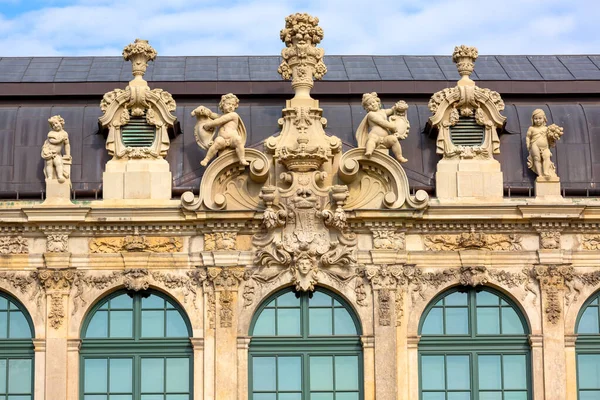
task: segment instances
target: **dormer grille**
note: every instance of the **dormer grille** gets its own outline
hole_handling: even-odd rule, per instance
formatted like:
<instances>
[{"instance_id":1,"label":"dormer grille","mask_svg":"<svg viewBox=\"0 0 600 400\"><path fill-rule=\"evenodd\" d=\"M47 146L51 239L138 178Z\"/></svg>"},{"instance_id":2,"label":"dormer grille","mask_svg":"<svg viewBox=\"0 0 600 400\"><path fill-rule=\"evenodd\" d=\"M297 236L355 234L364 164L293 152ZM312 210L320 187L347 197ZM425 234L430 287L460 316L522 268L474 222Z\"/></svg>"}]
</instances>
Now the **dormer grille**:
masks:
<instances>
[{"instance_id":1,"label":"dormer grille","mask_svg":"<svg viewBox=\"0 0 600 400\"><path fill-rule=\"evenodd\" d=\"M154 142L156 134L156 127L147 123L146 116L131 117L128 123L122 127L121 132L122 140L124 147L151 147Z\"/></svg>"},{"instance_id":2,"label":"dormer grille","mask_svg":"<svg viewBox=\"0 0 600 400\"><path fill-rule=\"evenodd\" d=\"M454 145L459 146L480 146L483 144L485 136L485 127L477 123L474 117L463 117L461 116L456 124L450 127L450 137Z\"/></svg>"}]
</instances>

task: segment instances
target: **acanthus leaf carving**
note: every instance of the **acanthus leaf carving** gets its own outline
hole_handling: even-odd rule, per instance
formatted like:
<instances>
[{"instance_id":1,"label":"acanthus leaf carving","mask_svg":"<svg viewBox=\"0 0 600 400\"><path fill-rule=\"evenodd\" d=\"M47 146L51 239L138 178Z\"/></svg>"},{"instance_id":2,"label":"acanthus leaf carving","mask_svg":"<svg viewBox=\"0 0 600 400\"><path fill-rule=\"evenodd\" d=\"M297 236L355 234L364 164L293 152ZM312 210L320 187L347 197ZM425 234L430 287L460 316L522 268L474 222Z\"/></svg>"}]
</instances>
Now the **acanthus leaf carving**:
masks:
<instances>
[{"instance_id":1,"label":"acanthus leaf carving","mask_svg":"<svg viewBox=\"0 0 600 400\"><path fill-rule=\"evenodd\" d=\"M397 232L393 230L387 229L382 229L380 230L372 230L373 238L373 248L376 250L405 250L405 232Z\"/></svg>"},{"instance_id":2,"label":"acanthus leaf carving","mask_svg":"<svg viewBox=\"0 0 600 400\"><path fill-rule=\"evenodd\" d=\"M68 252L68 235L64 234L50 234L47 236L46 249L47 252Z\"/></svg>"},{"instance_id":3,"label":"acanthus leaf carving","mask_svg":"<svg viewBox=\"0 0 600 400\"><path fill-rule=\"evenodd\" d=\"M19 235L17 236L0 236L0 254L26 254L29 252L28 243L27 239L23 237Z\"/></svg>"},{"instance_id":4,"label":"acanthus leaf carving","mask_svg":"<svg viewBox=\"0 0 600 400\"><path fill-rule=\"evenodd\" d=\"M141 235L132 235L123 237L102 237L91 239L89 247L91 253L108 253L131 252L154 252L159 253L176 252L180 252L183 247L182 239L175 237L149 237Z\"/></svg>"},{"instance_id":5,"label":"acanthus leaf carving","mask_svg":"<svg viewBox=\"0 0 600 400\"><path fill-rule=\"evenodd\" d=\"M494 251L518 251L522 250L521 240L521 236L517 234L491 234L477 233L473 231L468 233L439 235L424 235L424 243L426 250L433 251L451 251L473 249L482 249Z\"/></svg>"},{"instance_id":6,"label":"acanthus leaf carving","mask_svg":"<svg viewBox=\"0 0 600 400\"><path fill-rule=\"evenodd\" d=\"M204 234L204 251L234 250L235 250L236 246L236 242L237 232L215 232L213 233L208 233Z\"/></svg>"}]
</instances>

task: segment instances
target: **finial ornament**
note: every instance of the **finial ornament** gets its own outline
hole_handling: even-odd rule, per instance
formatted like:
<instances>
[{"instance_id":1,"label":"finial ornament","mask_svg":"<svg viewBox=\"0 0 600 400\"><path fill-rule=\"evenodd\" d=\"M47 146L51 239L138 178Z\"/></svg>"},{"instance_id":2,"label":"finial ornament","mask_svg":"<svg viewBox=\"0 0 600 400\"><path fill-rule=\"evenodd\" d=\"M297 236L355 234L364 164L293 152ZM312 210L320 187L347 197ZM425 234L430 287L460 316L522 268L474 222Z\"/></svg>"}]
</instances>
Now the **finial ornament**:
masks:
<instances>
[{"instance_id":1,"label":"finial ornament","mask_svg":"<svg viewBox=\"0 0 600 400\"><path fill-rule=\"evenodd\" d=\"M563 128L553 124L547 126L547 119L545 113L542 109L537 109L533 111L531 119L532 123L526 134L526 143L529 154L527 161L528 167L538 175L537 180L549 180L558 181L555 166L551 159L552 155L551 148L554 147L563 134Z\"/></svg>"},{"instance_id":2,"label":"finial ornament","mask_svg":"<svg viewBox=\"0 0 600 400\"><path fill-rule=\"evenodd\" d=\"M132 73L134 77L134 81L140 81L145 73L148 65L148 61L154 61L157 55L157 53L155 49L151 47L147 40L140 39L138 38L132 43L126 46L123 51L123 56L126 61L131 61L132 65Z\"/></svg>"},{"instance_id":3,"label":"finial ornament","mask_svg":"<svg viewBox=\"0 0 600 400\"><path fill-rule=\"evenodd\" d=\"M319 20L317 17L313 17L306 13L296 13L286 17L286 27L280 31L281 40L286 44L286 47L281 53L283 60L278 70L283 79L292 79L292 85L296 94L296 98L310 98L310 91L314 85L313 78L319 80L327 73L327 68L323 62L324 50L315 46L323 39L324 33L322 28L318 26Z\"/></svg>"},{"instance_id":4,"label":"finial ornament","mask_svg":"<svg viewBox=\"0 0 600 400\"><path fill-rule=\"evenodd\" d=\"M455 47L452 57L453 61L456 65L461 78L458 82L458 86L468 85L473 86L475 85L474 81L470 79L470 75L473 73L475 60L478 58L478 51L476 47L472 47L464 45L460 45Z\"/></svg>"}]
</instances>

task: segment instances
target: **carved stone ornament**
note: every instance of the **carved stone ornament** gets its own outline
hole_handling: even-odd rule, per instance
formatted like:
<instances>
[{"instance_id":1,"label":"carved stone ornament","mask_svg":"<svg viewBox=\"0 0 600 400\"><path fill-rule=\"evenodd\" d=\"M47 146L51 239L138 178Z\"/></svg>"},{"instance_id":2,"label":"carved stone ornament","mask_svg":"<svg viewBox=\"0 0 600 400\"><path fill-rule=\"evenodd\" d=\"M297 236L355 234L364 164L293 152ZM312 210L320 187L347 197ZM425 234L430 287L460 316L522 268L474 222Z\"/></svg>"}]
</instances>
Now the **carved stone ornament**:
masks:
<instances>
[{"instance_id":1,"label":"carved stone ornament","mask_svg":"<svg viewBox=\"0 0 600 400\"><path fill-rule=\"evenodd\" d=\"M29 252L27 239L26 239L19 235L20 236L0 236L0 254L26 254Z\"/></svg>"},{"instance_id":2,"label":"carved stone ornament","mask_svg":"<svg viewBox=\"0 0 600 400\"><path fill-rule=\"evenodd\" d=\"M473 249L478 249L496 251L517 251L522 250L521 240L521 236L516 234L488 234L471 232L469 233L438 235L428 235L424 236L424 241L425 249L429 251L451 251Z\"/></svg>"},{"instance_id":3,"label":"carved stone ornament","mask_svg":"<svg viewBox=\"0 0 600 400\"><path fill-rule=\"evenodd\" d=\"M124 60L132 62L132 71L134 78L124 90L116 89L105 94L100 104L103 116L98 119L103 127L108 129L108 135L106 141L106 148L109 154L116 159L161 159L165 157L170 145L168 130L173 128L176 118L172 113L176 108L176 104L171 95L162 89L150 89L143 77L146 70L148 61L153 61L157 55L156 51L150 46L146 40L136 39L135 42L126 46L123 52ZM143 147L127 146L122 139L122 132L128 124L143 125L151 125L155 132L155 138L150 145Z\"/></svg>"},{"instance_id":4,"label":"carved stone ornament","mask_svg":"<svg viewBox=\"0 0 600 400\"><path fill-rule=\"evenodd\" d=\"M377 250L405 250L405 236L404 232L396 232L392 230L372 230L373 238L373 248Z\"/></svg>"},{"instance_id":5,"label":"carved stone ornament","mask_svg":"<svg viewBox=\"0 0 600 400\"><path fill-rule=\"evenodd\" d=\"M216 232L214 233L210 233L204 234L204 251L234 250L235 250L236 246L236 242L237 232Z\"/></svg>"},{"instance_id":6,"label":"carved stone ornament","mask_svg":"<svg viewBox=\"0 0 600 400\"><path fill-rule=\"evenodd\" d=\"M560 231L541 231L540 234L540 249L560 249L560 241L561 235Z\"/></svg>"},{"instance_id":7,"label":"carved stone ornament","mask_svg":"<svg viewBox=\"0 0 600 400\"><path fill-rule=\"evenodd\" d=\"M47 236L46 247L46 252L54 252L58 253L63 252L68 252L68 235L64 234L50 234Z\"/></svg>"},{"instance_id":8,"label":"carved stone ornament","mask_svg":"<svg viewBox=\"0 0 600 400\"><path fill-rule=\"evenodd\" d=\"M219 293L220 316L220 328L228 328L232 326L233 314L233 293L230 291L224 291Z\"/></svg>"},{"instance_id":9,"label":"carved stone ornament","mask_svg":"<svg viewBox=\"0 0 600 400\"><path fill-rule=\"evenodd\" d=\"M583 234L579 236L580 247L585 250L600 250L600 234Z\"/></svg>"},{"instance_id":10,"label":"carved stone ornament","mask_svg":"<svg viewBox=\"0 0 600 400\"><path fill-rule=\"evenodd\" d=\"M479 56L476 48L462 45L456 47L453 54L453 59L461 76L455 87L444 89L434 94L429 102L428 106L433 116L429 118L429 123L438 130L437 143L437 153L442 154L444 159L492 159L494 154L500 154L500 142L496 129L503 128L506 118L499 113L504 110L504 103L500 96L497 92L477 87L469 76L473 72L475 59ZM472 120L472 123L481 126L484 131L483 142L479 145L465 145L455 144L451 138L450 131L461 119Z\"/></svg>"},{"instance_id":11,"label":"carved stone ornament","mask_svg":"<svg viewBox=\"0 0 600 400\"><path fill-rule=\"evenodd\" d=\"M168 253L180 252L183 247L182 239L175 237L150 237L134 235L122 237L105 237L95 238L90 241L90 253L108 253L131 252L145 252Z\"/></svg>"},{"instance_id":12,"label":"carved stone ornament","mask_svg":"<svg viewBox=\"0 0 600 400\"><path fill-rule=\"evenodd\" d=\"M552 324L557 324L560 319L563 308L564 294L565 288L573 281L575 274L572 266L558 265L539 265L534 268L536 277L540 283L540 287L544 294L545 302L544 310L548 321Z\"/></svg>"},{"instance_id":13,"label":"carved stone ornament","mask_svg":"<svg viewBox=\"0 0 600 400\"><path fill-rule=\"evenodd\" d=\"M72 287L77 276L76 271L69 269L62 269L58 270L44 269L33 273L49 298L50 306L48 313L48 321L53 328L57 329L62 325L65 315L63 295L68 295Z\"/></svg>"},{"instance_id":14,"label":"carved stone ornament","mask_svg":"<svg viewBox=\"0 0 600 400\"><path fill-rule=\"evenodd\" d=\"M378 302L379 326L387 326L391 325L391 295L390 290L386 289L382 289L378 291Z\"/></svg>"},{"instance_id":15,"label":"carved stone ornament","mask_svg":"<svg viewBox=\"0 0 600 400\"><path fill-rule=\"evenodd\" d=\"M543 109L535 109L532 114L531 121L532 125L529 128L526 135L526 144L529 154L527 161L528 168L538 175L537 181L559 181L555 166L551 159L552 155L551 148L555 147L556 143L563 135L563 128L554 124L547 126L547 118Z\"/></svg>"},{"instance_id":16,"label":"carved stone ornament","mask_svg":"<svg viewBox=\"0 0 600 400\"><path fill-rule=\"evenodd\" d=\"M72 161L70 150L70 144L67 132L64 129L65 121L59 114L47 119L51 129L42 147L41 156L44 161L44 174L46 181L53 180L59 183L66 183L70 186L70 173ZM64 148L64 154L62 153Z\"/></svg>"}]
</instances>

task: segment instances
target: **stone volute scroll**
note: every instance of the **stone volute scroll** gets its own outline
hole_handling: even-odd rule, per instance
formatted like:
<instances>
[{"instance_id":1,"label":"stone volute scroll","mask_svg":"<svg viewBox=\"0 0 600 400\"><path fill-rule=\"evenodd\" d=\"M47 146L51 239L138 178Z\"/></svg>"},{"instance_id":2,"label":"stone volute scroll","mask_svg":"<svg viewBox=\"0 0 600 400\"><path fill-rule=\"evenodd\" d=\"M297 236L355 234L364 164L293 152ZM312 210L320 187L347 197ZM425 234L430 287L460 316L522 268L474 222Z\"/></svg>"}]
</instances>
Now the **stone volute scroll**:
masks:
<instances>
[{"instance_id":1,"label":"stone volute scroll","mask_svg":"<svg viewBox=\"0 0 600 400\"><path fill-rule=\"evenodd\" d=\"M463 45L455 47L453 58L461 78L455 87L444 89L434 94L429 102L428 106L433 115L429 118L429 123L437 132L437 151L442 157L437 166L436 181L437 197L443 200L463 198L471 198L495 200L501 199L503 195L503 184L500 163L494 159L492 155L500 153L500 143L497 130L505 125L506 118L499 113L504 110L504 103L498 93L484 88L479 88L471 78L478 52L476 48Z\"/></svg>"},{"instance_id":2,"label":"stone volute scroll","mask_svg":"<svg viewBox=\"0 0 600 400\"><path fill-rule=\"evenodd\" d=\"M536 197L557 196L561 196L560 191L560 180L556 172L556 168L551 158L552 156L551 148L555 147L556 143L563 135L563 128L553 124L547 126L547 118L545 112L541 109L537 109L532 112L531 122L532 124L529 128L526 135L526 144L529 154L527 161L528 167L538 176L536 179Z\"/></svg>"},{"instance_id":3,"label":"stone volute scroll","mask_svg":"<svg viewBox=\"0 0 600 400\"><path fill-rule=\"evenodd\" d=\"M44 173L46 185L46 199L43 205L54 204L71 204L70 199L71 184L70 175L72 160L68 133L64 130L65 122L63 118L59 115L55 115L48 119L50 130L44 143L41 150L41 156L44 161Z\"/></svg>"},{"instance_id":4,"label":"stone volute scroll","mask_svg":"<svg viewBox=\"0 0 600 400\"><path fill-rule=\"evenodd\" d=\"M164 158L170 146L169 132L173 132L176 117L172 114L176 108L176 104L171 95L162 89L151 89L143 78L149 62L156 58L157 53L146 40L136 39L134 43L127 45L123 51L123 58L132 63L133 78L125 89L116 89L105 94L100 104L103 116L99 118L100 125L107 131L106 149L113 158L107 163L103 178L103 199L170 199L172 178L168 163Z\"/></svg>"}]
</instances>

